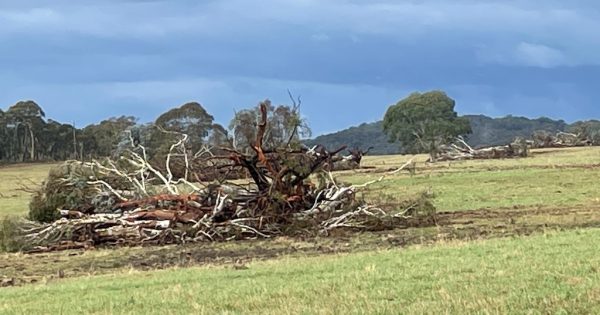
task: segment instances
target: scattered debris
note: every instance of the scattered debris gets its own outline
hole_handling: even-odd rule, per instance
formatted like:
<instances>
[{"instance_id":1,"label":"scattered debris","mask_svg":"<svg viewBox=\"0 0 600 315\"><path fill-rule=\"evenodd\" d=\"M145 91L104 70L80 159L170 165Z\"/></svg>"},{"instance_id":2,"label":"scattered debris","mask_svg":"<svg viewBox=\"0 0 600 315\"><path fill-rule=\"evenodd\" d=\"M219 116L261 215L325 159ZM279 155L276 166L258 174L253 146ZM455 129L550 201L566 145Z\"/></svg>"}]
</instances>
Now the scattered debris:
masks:
<instances>
[{"instance_id":1,"label":"scattered debris","mask_svg":"<svg viewBox=\"0 0 600 315\"><path fill-rule=\"evenodd\" d=\"M13 278L2 278L4 279L0 280L0 287L10 287L15 285L15 279Z\"/></svg>"},{"instance_id":2,"label":"scattered debris","mask_svg":"<svg viewBox=\"0 0 600 315\"><path fill-rule=\"evenodd\" d=\"M576 134L563 132L559 132L554 135L549 132L545 131L536 131L533 135L532 148L552 148L567 147L590 146L593 144L593 141L580 134Z\"/></svg>"},{"instance_id":3,"label":"scattered debris","mask_svg":"<svg viewBox=\"0 0 600 315\"><path fill-rule=\"evenodd\" d=\"M524 139L518 138L510 144L502 146L497 146L475 149L470 146L461 138L457 138L455 142L449 145L442 146L442 147L436 161L470 160L471 159L496 159L520 157L527 157L529 153L527 142Z\"/></svg>"},{"instance_id":4,"label":"scattered debris","mask_svg":"<svg viewBox=\"0 0 600 315\"><path fill-rule=\"evenodd\" d=\"M349 155L343 156L337 155L333 157L331 162L327 162L324 166L324 168L330 171L352 170L356 169L361 168L361 162L364 155L368 154L373 147L369 147L366 151L356 148L348 150Z\"/></svg>"}]
</instances>

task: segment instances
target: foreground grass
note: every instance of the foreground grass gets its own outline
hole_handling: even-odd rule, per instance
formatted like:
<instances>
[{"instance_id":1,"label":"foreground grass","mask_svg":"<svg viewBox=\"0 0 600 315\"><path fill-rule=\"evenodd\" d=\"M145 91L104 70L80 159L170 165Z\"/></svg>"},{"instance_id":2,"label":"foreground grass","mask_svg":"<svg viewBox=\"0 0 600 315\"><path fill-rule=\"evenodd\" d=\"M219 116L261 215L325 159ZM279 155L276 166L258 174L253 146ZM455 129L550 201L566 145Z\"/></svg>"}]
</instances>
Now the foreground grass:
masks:
<instances>
[{"instance_id":1,"label":"foreground grass","mask_svg":"<svg viewBox=\"0 0 600 315\"><path fill-rule=\"evenodd\" d=\"M28 209L28 205L30 198L30 193L22 190L23 187L31 188L35 188L35 185L39 184L47 177L49 169L55 164L21 164L17 165L13 165L0 167L0 218L7 215L23 215L27 213Z\"/></svg>"},{"instance_id":2,"label":"foreground grass","mask_svg":"<svg viewBox=\"0 0 600 315\"><path fill-rule=\"evenodd\" d=\"M462 314L472 312L505 313L598 313L600 309L600 258L597 254L597 244L600 240L600 229L592 229L548 234L526 238L506 239L472 243L449 243L428 247L306 258L282 259L250 264L247 269L203 268L176 269L147 273L134 273L74 279L52 284L29 287L2 289L0 296L0 314L61 313L134 313L155 314L174 313L178 314L199 313L325 313L453 313Z\"/></svg>"}]
</instances>

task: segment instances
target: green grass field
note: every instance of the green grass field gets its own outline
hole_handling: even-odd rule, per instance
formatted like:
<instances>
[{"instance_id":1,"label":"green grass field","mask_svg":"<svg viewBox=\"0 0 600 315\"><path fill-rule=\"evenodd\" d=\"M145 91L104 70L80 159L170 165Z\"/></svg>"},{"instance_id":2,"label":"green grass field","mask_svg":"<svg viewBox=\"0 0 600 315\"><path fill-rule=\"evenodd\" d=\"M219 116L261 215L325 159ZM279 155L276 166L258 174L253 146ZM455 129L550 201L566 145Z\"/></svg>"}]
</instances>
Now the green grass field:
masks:
<instances>
[{"instance_id":1,"label":"green grass field","mask_svg":"<svg viewBox=\"0 0 600 315\"><path fill-rule=\"evenodd\" d=\"M592 229L540 235L527 238L518 238L469 243L461 242L440 243L433 246L314 257L286 258L248 264L245 268L197 267L149 272L132 271L103 276L77 278L31 287L4 289L0 295L0 313L5 314L113 314L205 314L228 313L277 314L363 314L368 313L463 314L471 312L529 314L570 313L591 314L600 312L600 257L597 253L597 244L600 240L600 229Z\"/></svg>"},{"instance_id":2,"label":"green grass field","mask_svg":"<svg viewBox=\"0 0 600 315\"><path fill-rule=\"evenodd\" d=\"M595 184L600 176L600 168L588 169L570 169L566 168L554 169L531 168L527 169L517 169L468 172L433 173L417 175L413 177L395 177L371 187L373 193L366 193L367 197L386 195L390 196L414 194L424 190L431 190L436 196L434 203L439 210L450 211L519 206L562 206L580 204L600 203L598 191ZM360 174L340 177L342 180L355 183L377 179L378 174Z\"/></svg>"},{"instance_id":3,"label":"green grass field","mask_svg":"<svg viewBox=\"0 0 600 315\"><path fill-rule=\"evenodd\" d=\"M416 174L404 172L389 177L364 192L365 199L383 201L428 190L435 194L434 202L440 213L437 226L309 239L278 238L271 240L146 248L128 248L52 253L38 255L0 254L0 278L16 278L20 287L0 288L0 314L61 313L152 313L156 314L223 313L456 313L512 313L521 314L574 313L587 314L600 312L600 256L595 252L600 236L600 148L574 148L535 151L532 157L522 159L490 160L426 164L423 156L416 156ZM27 211L28 194L17 189L18 183L28 178L38 183L46 175L49 164L0 168L0 215L24 215ZM364 164L376 168L336 173L341 182L364 183L412 158L407 156L365 157ZM55 279L58 271L67 279Z\"/></svg>"},{"instance_id":4,"label":"green grass field","mask_svg":"<svg viewBox=\"0 0 600 315\"><path fill-rule=\"evenodd\" d=\"M48 171L54 164L23 164L19 165L0 167L0 216L11 215L23 215L27 213L30 194L22 189L24 188L35 188L35 185L38 185L47 177Z\"/></svg>"},{"instance_id":5,"label":"green grass field","mask_svg":"<svg viewBox=\"0 0 600 315\"><path fill-rule=\"evenodd\" d=\"M444 211L523 206L560 206L580 204L600 204L600 194L595 186L596 178L600 177L600 148L572 148L557 150L535 150L533 157L521 159L467 161L457 162L443 162L431 165L425 163L426 156L366 156L363 165L375 167L381 171L399 166L411 158L416 161L418 170L415 176L411 176L406 172L393 176L371 188L372 193L366 193L367 197L409 195L430 189L436 196L435 203L438 209ZM41 164L37 165L22 165L0 168L0 215L21 215L26 213L30 195L18 189L22 185L31 186L42 181L53 164ZM339 180L352 183L363 183L380 177L382 173L369 170L360 170L351 172L342 172L337 176Z\"/></svg>"},{"instance_id":6,"label":"green grass field","mask_svg":"<svg viewBox=\"0 0 600 315\"><path fill-rule=\"evenodd\" d=\"M596 148L574 148L559 150L536 150L531 158L519 159L463 161L459 162L443 162L431 165L423 163L426 157L422 155L414 157L418 169L415 175L411 176L406 173L392 177L371 187L372 192L366 192L367 199L377 199L383 196L409 195L426 190L432 191L436 197L434 202L437 208L442 211L471 210L485 208L491 209L505 207L538 206L556 206L600 204L600 193L596 185L597 180L600 176L600 151ZM411 157L403 156L392 156L388 157L367 157L364 164L382 169L397 167L407 161ZM376 179L382 174L362 170L354 172L345 172L339 176L340 180L352 183L361 183Z\"/></svg>"}]
</instances>

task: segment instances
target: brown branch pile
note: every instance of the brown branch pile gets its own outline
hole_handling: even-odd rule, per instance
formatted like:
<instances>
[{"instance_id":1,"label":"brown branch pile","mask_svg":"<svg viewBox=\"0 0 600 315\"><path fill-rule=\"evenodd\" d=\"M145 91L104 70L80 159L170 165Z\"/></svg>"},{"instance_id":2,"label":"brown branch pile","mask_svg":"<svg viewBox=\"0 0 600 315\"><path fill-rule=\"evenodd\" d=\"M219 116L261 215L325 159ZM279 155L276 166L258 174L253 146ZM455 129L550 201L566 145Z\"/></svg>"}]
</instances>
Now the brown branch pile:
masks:
<instances>
[{"instance_id":1,"label":"brown branch pile","mask_svg":"<svg viewBox=\"0 0 600 315\"><path fill-rule=\"evenodd\" d=\"M527 142L521 139L516 139L514 142L507 145L488 147L479 149L475 149L470 146L461 138L457 138L455 143L443 146L436 160L441 161L467 160L476 159L496 159L522 157L527 157L529 153Z\"/></svg>"},{"instance_id":2,"label":"brown branch pile","mask_svg":"<svg viewBox=\"0 0 600 315\"><path fill-rule=\"evenodd\" d=\"M175 177L180 178L184 178L188 173L195 181L212 181L223 182L227 180L246 179L252 178L249 170L240 164L236 165L232 165L228 157L211 155L211 150L207 149L194 155L187 164L182 156L172 157L170 167ZM364 155L368 154L371 148L365 151L357 148L347 150L348 154L344 155L340 154L346 147L342 147L334 152L322 165L322 169L329 171L353 170L361 168L361 161ZM320 151L326 149L321 146L316 146L311 149L300 149L286 153L301 154L306 154L307 152ZM268 153L282 154L282 150L274 151L265 150ZM269 171L263 164L256 165L265 171ZM221 148L221 151L227 151L232 152L231 148ZM166 170L165 166L157 166L161 170Z\"/></svg>"},{"instance_id":3,"label":"brown branch pile","mask_svg":"<svg viewBox=\"0 0 600 315\"><path fill-rule=\"evenodd\" d=\"M210 158L214 169L233 170L247 173L251 181L245 184L222 182L202 184L202 175L189 166L185 145L187 136L183 135L171 148L162 172L148 162L143 146L133 150L119 160L87 163L70 161L68 171L54 181L61 185L53 188L52 193L59 191L75 191L73 187L82 187L87 194L59 212L61 218L45 224L27 221L21 224L18 233L20 242L30 251L46 251L107 245L169 244L176 243L264 238L280 235L295 235L303 233L326 234L335 228L371 230L398 226L419 211L417 203L401 208L382 209L357 200L355 196L358 190L384 179L387 174L377 180L357 186L342 186L337 184L326 167L344 147L329 153L322 145L311 149L294 150L287 148L263 149L263 137L266 129L267 115L266 106L261 106L262 119L250 155L231 150L227 156ZM169 163L174 155L183 156L187 168L182 177L174 176ZM53 198L40 193L39 203ZM318 185L312 182L310 177L319 179Z\"/></svg>"}]
</instances>

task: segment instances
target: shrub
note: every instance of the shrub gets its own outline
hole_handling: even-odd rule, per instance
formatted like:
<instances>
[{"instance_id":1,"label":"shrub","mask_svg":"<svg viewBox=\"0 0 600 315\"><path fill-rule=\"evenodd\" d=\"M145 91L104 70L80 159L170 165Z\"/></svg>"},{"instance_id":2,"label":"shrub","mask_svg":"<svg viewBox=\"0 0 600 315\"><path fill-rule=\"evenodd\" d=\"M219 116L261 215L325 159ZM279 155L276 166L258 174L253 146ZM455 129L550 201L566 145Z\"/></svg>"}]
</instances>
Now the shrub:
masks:
<instances>
[{"instance_id":1,"label":"shrub","mask_svg":"<svg viewBox=\"0 0 600 315\"><path fill-rule=\"evenodd\" d=\"M97 192L92 185L87 185L87 181L93 174L91 168L82 165L76 162L67 162L59 166L55 167L50 170L47 178L39 189L33 196L29 205L29 219L38 222L51 222L61 217L58 209L69 209L86 210L81 208L91 204L91 199Z\"/></svg>"},{"instance_id":2,"label":"shrub","mask_svg":"<svg viewBox=\"0 0 600 315\"><path fill-rule=\"evenodd\" d=\"M20 219L11 216L0 219L0 252L15 252L24 249L27 245L23 243L20 239L20 231L19 227Z\"/></svg>"}]
</instances>

